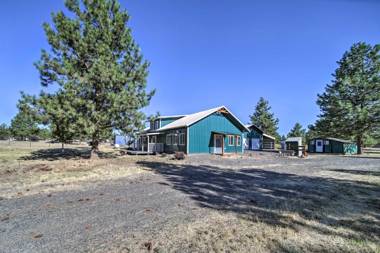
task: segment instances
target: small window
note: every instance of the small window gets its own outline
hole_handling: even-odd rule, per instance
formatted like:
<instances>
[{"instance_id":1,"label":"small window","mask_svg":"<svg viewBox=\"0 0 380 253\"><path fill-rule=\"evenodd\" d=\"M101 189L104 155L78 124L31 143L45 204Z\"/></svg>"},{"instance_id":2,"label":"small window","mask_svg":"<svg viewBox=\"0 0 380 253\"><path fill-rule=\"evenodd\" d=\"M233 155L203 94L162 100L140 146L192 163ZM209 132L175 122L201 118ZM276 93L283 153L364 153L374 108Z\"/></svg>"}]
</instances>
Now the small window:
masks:
<instances>
[{"instance_id":1,"label":"small window","mask_svg":"<svg viewBox=\"0 0 380 253\"><path fill-rule=\"evenodd\" d=\"M170 134L166 135L166 145L172 145L172 136L173 135Z\"/></svg>"},{"instance_id":2,"label":"small window","mask_svg":"<svg viewBox=\"0 0 380 253\"><path fill-rule=\"evenodd\" d=\"M325 140L324 143L325 145L329 145L329 140Z\"/></svg>"},{"instance_id":3,"label":"small window","mask_svg":"<svg viewBox=\"0 0 380 253\"><path fill-rule=\"evenodd\" d=\"M156 143L157 141L157 137L156 136L152 136L150 140L150 143Z\"/></svg>"},{"instance_id":4,"label":"small window","mask_svg":"<svg viewBox=\"0 0 380 253\"><path fill-rule=\"evenodd\" d=\"M315 141L313 140L311 140L311 145L314 145L315 143Z\"/></svg>"},{"instance_id":5,"label":"small window","mask_svg":"<svg viewBox=\"0 0 380 253\"><path fill-rule=\"evenodd\" d=\"M185 134L184 133L180 133L179 136L179 145L185 145Z\"/></svg>"},{"instance_id":6,"label":"small window","mask_svg":"<svg viewBox=\"0 0 380 253\"><path fill-rule=\"evenodd\" d=\"M160 124L159 120L155 120L154 123L154 129L158 129L159 127L159 122Z\"/></svg>"},{"instance_id":7,"label":"small window","mask_svg":"<svg viewBox=\"0 0 380 253\"><path fill-rule=\"evenodd\" d=\"M241 146L241 136L236 136L236 144L237 146Z\"/></svg>"},{"instance_id":8,"label":"small window","mask_svg":"<svg viewBox=\"0 0 380 253\"><path fill-rule=\"evenodd\" d=\"M234 136L232 135L228 135L228 145L230 146L234 146Z\"/></svg>"}]
</instances>

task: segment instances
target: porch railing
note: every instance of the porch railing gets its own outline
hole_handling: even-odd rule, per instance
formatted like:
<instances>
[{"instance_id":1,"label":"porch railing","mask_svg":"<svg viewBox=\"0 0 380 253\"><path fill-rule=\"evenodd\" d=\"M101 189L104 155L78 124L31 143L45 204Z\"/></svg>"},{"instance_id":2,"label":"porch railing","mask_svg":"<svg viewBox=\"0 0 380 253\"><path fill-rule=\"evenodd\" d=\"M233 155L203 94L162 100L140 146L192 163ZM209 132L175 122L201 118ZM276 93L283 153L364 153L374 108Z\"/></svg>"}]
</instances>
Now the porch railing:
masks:
<instances>
[{"instance_id":1,"label":"porch railing","mask_svg":"<svg viewBox=\"0 0 380 253\"><path fill-rule=\"evenodd\" d=\"M149 147L148 152L155 152L160 153L164 151L164 147L163 143L149 143Z\"/></svg>"}]
</instances>

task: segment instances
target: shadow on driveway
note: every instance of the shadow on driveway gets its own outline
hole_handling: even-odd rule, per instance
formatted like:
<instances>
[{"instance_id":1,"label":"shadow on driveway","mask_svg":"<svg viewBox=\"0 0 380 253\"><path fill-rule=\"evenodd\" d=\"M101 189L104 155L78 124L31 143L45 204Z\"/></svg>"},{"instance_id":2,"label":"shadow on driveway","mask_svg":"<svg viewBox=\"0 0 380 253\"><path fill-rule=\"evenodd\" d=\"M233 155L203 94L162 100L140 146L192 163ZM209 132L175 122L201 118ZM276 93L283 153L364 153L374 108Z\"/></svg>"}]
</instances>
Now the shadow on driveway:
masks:
<instances>
[{"instance_id":1,"label":"shadow on driveway","mask_svg":"<svg viewBox=\"0 0 380 253\"><path fill-rule=\"evenodd\" d=\"M380 186L373 184L356 181L317 177L302 176L294 174L276 172L253 168L234 171L206 165L195 166L191 165L171 164L157 162L141 161L140 165L147 167L164 176L173 188L188 195L202 207L235 213L248 220L256 220L275 226L285 227L297 230L302 226L322 233L335 235L344 237L357 238L375 241L379 240L380 230L379 216L380 210L378 199L380 195ZM289 218L283 211L295 213L308 220L318 221L319 225L311 225ZM352 230L352 234L342 234L333 229L339 227Z\"/></svg>"}]
</instances>

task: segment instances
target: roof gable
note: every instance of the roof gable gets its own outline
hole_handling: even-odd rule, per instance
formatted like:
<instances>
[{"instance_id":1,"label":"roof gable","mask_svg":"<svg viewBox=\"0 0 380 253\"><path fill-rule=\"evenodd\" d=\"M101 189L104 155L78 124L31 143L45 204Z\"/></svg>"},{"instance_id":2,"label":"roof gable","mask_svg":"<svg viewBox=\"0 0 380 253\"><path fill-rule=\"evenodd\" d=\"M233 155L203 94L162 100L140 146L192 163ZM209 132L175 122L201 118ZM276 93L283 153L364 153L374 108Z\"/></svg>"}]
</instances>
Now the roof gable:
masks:
<instances>
[{"instance_id":1,"label":"roof gable","mask_svg":"<svg viewBox=\"0 0 380 253\"><path fill-rule=\"evenodd\" d=\"M240 127L242 129L246 131L249 131L241 122L238 118L231 113L225 106L221 106L214 108L203 111L188 115L164 126L156 130L161 131L166 130L183 127L187 127L199 121L216 112L220 111L220 112L229 114L236 122Z\"/></svg>"}]
</instances>

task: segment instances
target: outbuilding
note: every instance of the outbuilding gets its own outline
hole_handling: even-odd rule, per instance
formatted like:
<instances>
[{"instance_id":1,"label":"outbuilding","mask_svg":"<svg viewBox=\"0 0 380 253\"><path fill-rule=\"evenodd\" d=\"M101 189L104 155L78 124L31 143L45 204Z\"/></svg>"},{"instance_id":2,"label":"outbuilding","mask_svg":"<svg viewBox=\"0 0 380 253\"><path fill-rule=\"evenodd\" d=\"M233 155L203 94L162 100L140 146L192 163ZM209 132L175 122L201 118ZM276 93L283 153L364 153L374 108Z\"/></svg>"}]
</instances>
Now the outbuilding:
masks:
<instances>
[{"instance_id":1,"label":"outbuilding","mask_svg":"<svg viewBox=\"0 0 380 253\"><path fill-rule=\"evenodd\" d=\"M251 125L246 125L246 127L249 131L246 135L246 146L245 148L249 150L274 150L275 148L275 137L272 136L268 134L264 133L264 131L252 123Z\"/></svg>"},{"instance_id":2,"label":"outbuilding","mask_svg":"<svg viewBox=\"0 0 380 253\"><path fill-rule=\"evenodd\" d=\"M153 152L163 152L168 153L177 152L183 152L187 154L204 153L220 154L231 153L240 153L244 152L243 137L248 130L237 117L232 114L225 106L218 107L188 115L168 116L161 116L152 121L149 129L139 134L138 143L138 149L142 151Z\"/></svg>"},{"instance_id":3,"label":"outbuilding","mask_svg":"<svg viewBox=\"0 0 380 253\"><path fill-rule=\"evenodd\" d=\"M351 141L337 138L327 137L320 137L318 138L314 138L310 140L309 139L308 148L308 152L311 153L325 153L346 154L356 154L357 152L357 145Z\"/></svg>"}]
</instances>

